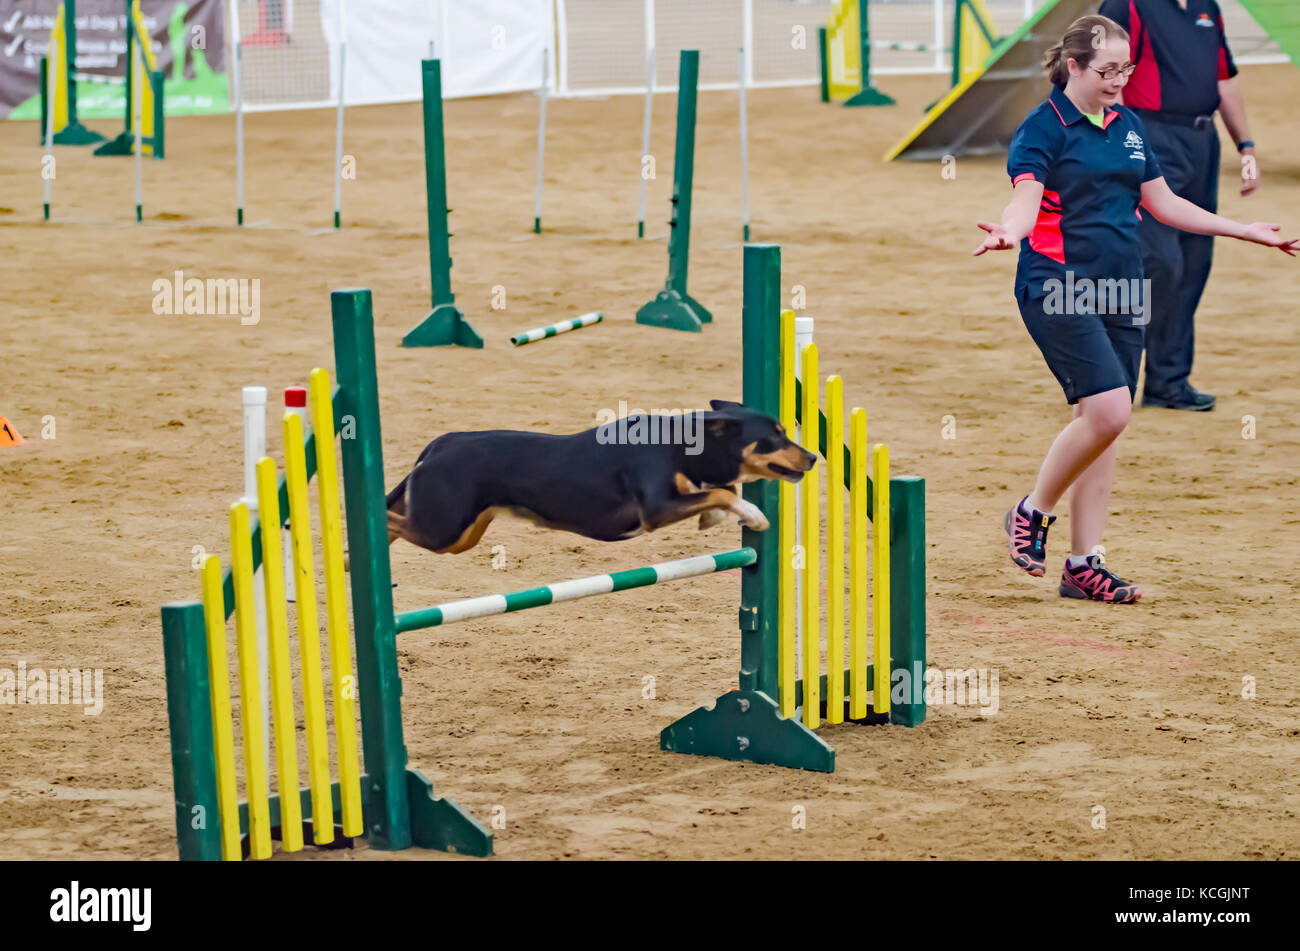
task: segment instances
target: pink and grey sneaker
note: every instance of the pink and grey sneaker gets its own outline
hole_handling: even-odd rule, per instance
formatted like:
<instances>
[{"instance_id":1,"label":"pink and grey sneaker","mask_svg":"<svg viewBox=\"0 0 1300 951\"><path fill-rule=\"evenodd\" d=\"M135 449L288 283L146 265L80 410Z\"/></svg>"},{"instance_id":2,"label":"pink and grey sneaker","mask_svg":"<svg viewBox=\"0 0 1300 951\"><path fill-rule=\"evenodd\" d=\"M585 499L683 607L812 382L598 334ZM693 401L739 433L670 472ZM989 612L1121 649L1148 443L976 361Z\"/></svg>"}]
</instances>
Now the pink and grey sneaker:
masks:
<instances>
[{"instance_id":1,"label":"pink and grey sneaker","mask_svg":"<svg viewBox=\"0 0 1300 951\"><path fill-rule=\"evenodd\" d=\"M1125 581L1106 568L1104 557L1095 553L1087 556L1084 564L1072 567L1067 559L1058 592L1063 597L1119 604L1137 602L1141 596L1141 589Z\"/></svg>"},{"instance_id":2,"label":"pink and grey sneaker","mask_svg":"<svg viewBox=\"0 0 1300 951\"><path fill-rule=\"evenodd\" d=\"M1045 574L1046 541L1048 529L1057 517L1026 507L1027 496L1005 514L1004 528L1010 538L1010 557L1015 564L1035 577L1041 577Z\"/></svg>"}]
</instances>

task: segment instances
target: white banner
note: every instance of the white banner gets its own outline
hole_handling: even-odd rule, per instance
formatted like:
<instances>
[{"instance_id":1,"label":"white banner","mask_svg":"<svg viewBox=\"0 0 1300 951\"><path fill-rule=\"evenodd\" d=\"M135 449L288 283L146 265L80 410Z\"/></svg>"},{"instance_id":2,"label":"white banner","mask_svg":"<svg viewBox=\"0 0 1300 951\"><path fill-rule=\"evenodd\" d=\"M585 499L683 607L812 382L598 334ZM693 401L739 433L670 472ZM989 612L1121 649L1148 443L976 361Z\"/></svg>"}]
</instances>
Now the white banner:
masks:
<instances>
[{"instance_id":1,"label":"white banner","mask_svg":"<svg viewBox=\"0 0 1300 951\"><path fill-rule=\"evenodd\" d=\"M420 100L422 94L420 61L433 55L442 60L443 93L446 98L535 90L541 81L542 57L553 33L551 0L322 0L322 26L331 48L337 48L338 4L344 3L344 27L347 45L346 96L347 105Z\"/></svg>"}]
</instances>

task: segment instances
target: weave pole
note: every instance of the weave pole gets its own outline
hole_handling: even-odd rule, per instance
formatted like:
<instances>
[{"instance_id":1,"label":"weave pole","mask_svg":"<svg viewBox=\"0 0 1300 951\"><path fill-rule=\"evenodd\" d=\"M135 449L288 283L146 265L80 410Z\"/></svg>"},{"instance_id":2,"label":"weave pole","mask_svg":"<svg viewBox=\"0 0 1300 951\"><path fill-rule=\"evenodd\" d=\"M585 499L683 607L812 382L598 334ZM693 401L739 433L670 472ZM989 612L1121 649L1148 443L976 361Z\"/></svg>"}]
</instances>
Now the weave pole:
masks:
<instances>
[{"instance_id":1,"label":"weave pole","mask_svg":"<svg viewBox=\"0 0 1300 951\"><path fill-rule=\"evenodd\" d=\"M526 344L599 323L603 321L603 313L598 311L582 315L578 317L546 326L530 330L511 336L510 341L514 346L522 346Z\"/></svg>"},{"instance_id":2,"label":"weave pole","mask_svg":"<svg viewBox=\"0 0 1300 951\"><path fill-rule=\"evenodd\" d=\"M346 41L341 41L339 48L339 85L336 124L335 181L333 225L335 229L341 228L342 159L343 155L343 138L345 95ZM340 6L340 27L342 27L342 10Z\"/></svg>"},{"instance_id":3,"label":"weave pole","mask_svg":"<svg viewBox=\"0 0 1300 951\"><path fill-rule=\"evenodd\" d=\"M142 84L148 80L143 57L143 43L148 40L142 40L133 45L134 54L127 66L134 80L131 91L132 99L130 114L134 138L135 168L135 217L137 224L142 221L143 186L142 181L142 126L143 122L142 107ZM131 27L129 23L127 27L129 33Z\"/></svg>"},{"instance_id":4,"label":"weave pole","mask_svg":"<svg viewBox=\"0 0 1300 951\"><path fill-rule=\"evenodd\" d=\"M236 127L236 184L237 226L242 226L244 222L244 115L242 89L242 45L237 38L234 47L234 76ZM232 6L232 10L237 9L237 4Z\"/></svg>"},{"instance_id":5,"label":"weave pole","mask_svg":"<svg viewBox=\"0 0 1300 951\"><path fill-rule=\"evenodd\" d=\"M58 39L51 35L49 51L46 58L48 65L46 70L48 82L45 132L46 162L43 172L44 184L44 221L50 220L52 178L54 173L53 144L55 81L56 71L54 67L55 59L58 54Z\"/></svg>"},{"instance_id":6,"label":"weave pole","mask_svg":"<svg viewBox=\"0 0 1300 951\"><path fill-rule=\"evenodd\" d=\"M542 53L542 77L538 92L539 100L539 109L537 151L537 175L535 205L534 226L533 230L535 234L541 234L541 216L542 212L545 138L549 75L549 50L543 48Z\"/></svg>"},{"instance_id":7,"label":"weave pole","mask_svg":"<svg viewBox=\"0 0 1300 951\"><path fill-rule=\"evenodd\" d=\"M630 570L570 580L517 592L464 599L395 615L397 633L443 625L473 618L502 614L578 599L750 566L757 562L757 554L753 548L746 547L727 552L690 557Z\"/></svg>"},{"instance_id":8,"label":"weave pole","mask_svg":"<svg viewBox=\"0 0 1300 951\"><path fill-rule=\"evenodd\" d=\"M748 122L749 110L745 108L745 83L748 78L745 74L745 49L743 47L737 51L740 62L740 183L741 239L748 242L749 238L749 143Z\"/></svg>"},{"instance_id":9,"label":"weave pole","mask_svg":"<svg viewBox=\"0 0 1300 951\"><path fill-rule=\"evenodd\" d=\"M646 161L650 154L650 145L652 114L652 107L655 77L655 52L652 47L647 53L647 78L643 125L642 147L639 165L639 185L638 238L643 238L645 233L645 216L647 193ZM647 5L647 10L652 12L652 5ZM653 16L648 12L647 16Z\"/></svg>"}]
</instances>

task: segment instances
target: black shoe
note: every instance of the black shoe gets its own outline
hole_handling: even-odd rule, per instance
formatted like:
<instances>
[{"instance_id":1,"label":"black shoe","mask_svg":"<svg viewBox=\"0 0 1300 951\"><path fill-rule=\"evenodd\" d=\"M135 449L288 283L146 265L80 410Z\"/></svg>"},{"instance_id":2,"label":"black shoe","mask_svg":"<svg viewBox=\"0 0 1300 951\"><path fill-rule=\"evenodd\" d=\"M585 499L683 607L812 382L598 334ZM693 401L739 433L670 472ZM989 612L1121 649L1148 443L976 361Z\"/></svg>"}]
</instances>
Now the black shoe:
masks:
<instances>
[{"instance_id":1,"label":"black shoe","mask_svg":"<svg viewBox=\"0 0 1300 951\"><path fill-rule=\"evenodd\" d=\"M1213 410L1216 404L1216 399L1213 395L1199 391L1189 385L1173 396L1158 396L1150 393L1144 392L1141 405L1171 409L1197 411L1206 411Z\"/></svg>"}]
</instances>

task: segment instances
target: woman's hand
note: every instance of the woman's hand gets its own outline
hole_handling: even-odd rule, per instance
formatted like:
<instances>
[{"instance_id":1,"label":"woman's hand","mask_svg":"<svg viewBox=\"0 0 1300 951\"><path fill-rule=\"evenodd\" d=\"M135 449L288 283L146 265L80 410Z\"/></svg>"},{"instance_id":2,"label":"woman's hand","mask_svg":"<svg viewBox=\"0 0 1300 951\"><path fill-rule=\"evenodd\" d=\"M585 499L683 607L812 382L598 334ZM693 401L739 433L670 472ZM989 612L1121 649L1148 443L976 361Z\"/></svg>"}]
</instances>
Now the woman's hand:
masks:
<instances>
[{"instance_id":1,"label":"woman's hand","mask_svg":"<svg viewBox=\"0 0 1300 951\"><path fill-rule=\"evenodd\" d=\"M1008 250L1016 247L1018 243L1011 238L1007 229L1000 224L995 224L984 222L978 222L978 227L989 233L982 245L973 252L973 256L979 256L990 250Z\"/></svg>"},{"instance_id":2,"label":"woman's hand","mask_svg":"<svg viewBox=\"0 0 1300 951\"><path fill-rule=\"evenodd\" d=\"M1277 248L1290 256L1295 257L1300 249L1300 239L1283 239L1276 234L1281 230L1279 225L1267 222L1256 222L1246 226L1245 232L1241 235L1242 240Z\"/></svg>"}]
</instances>

